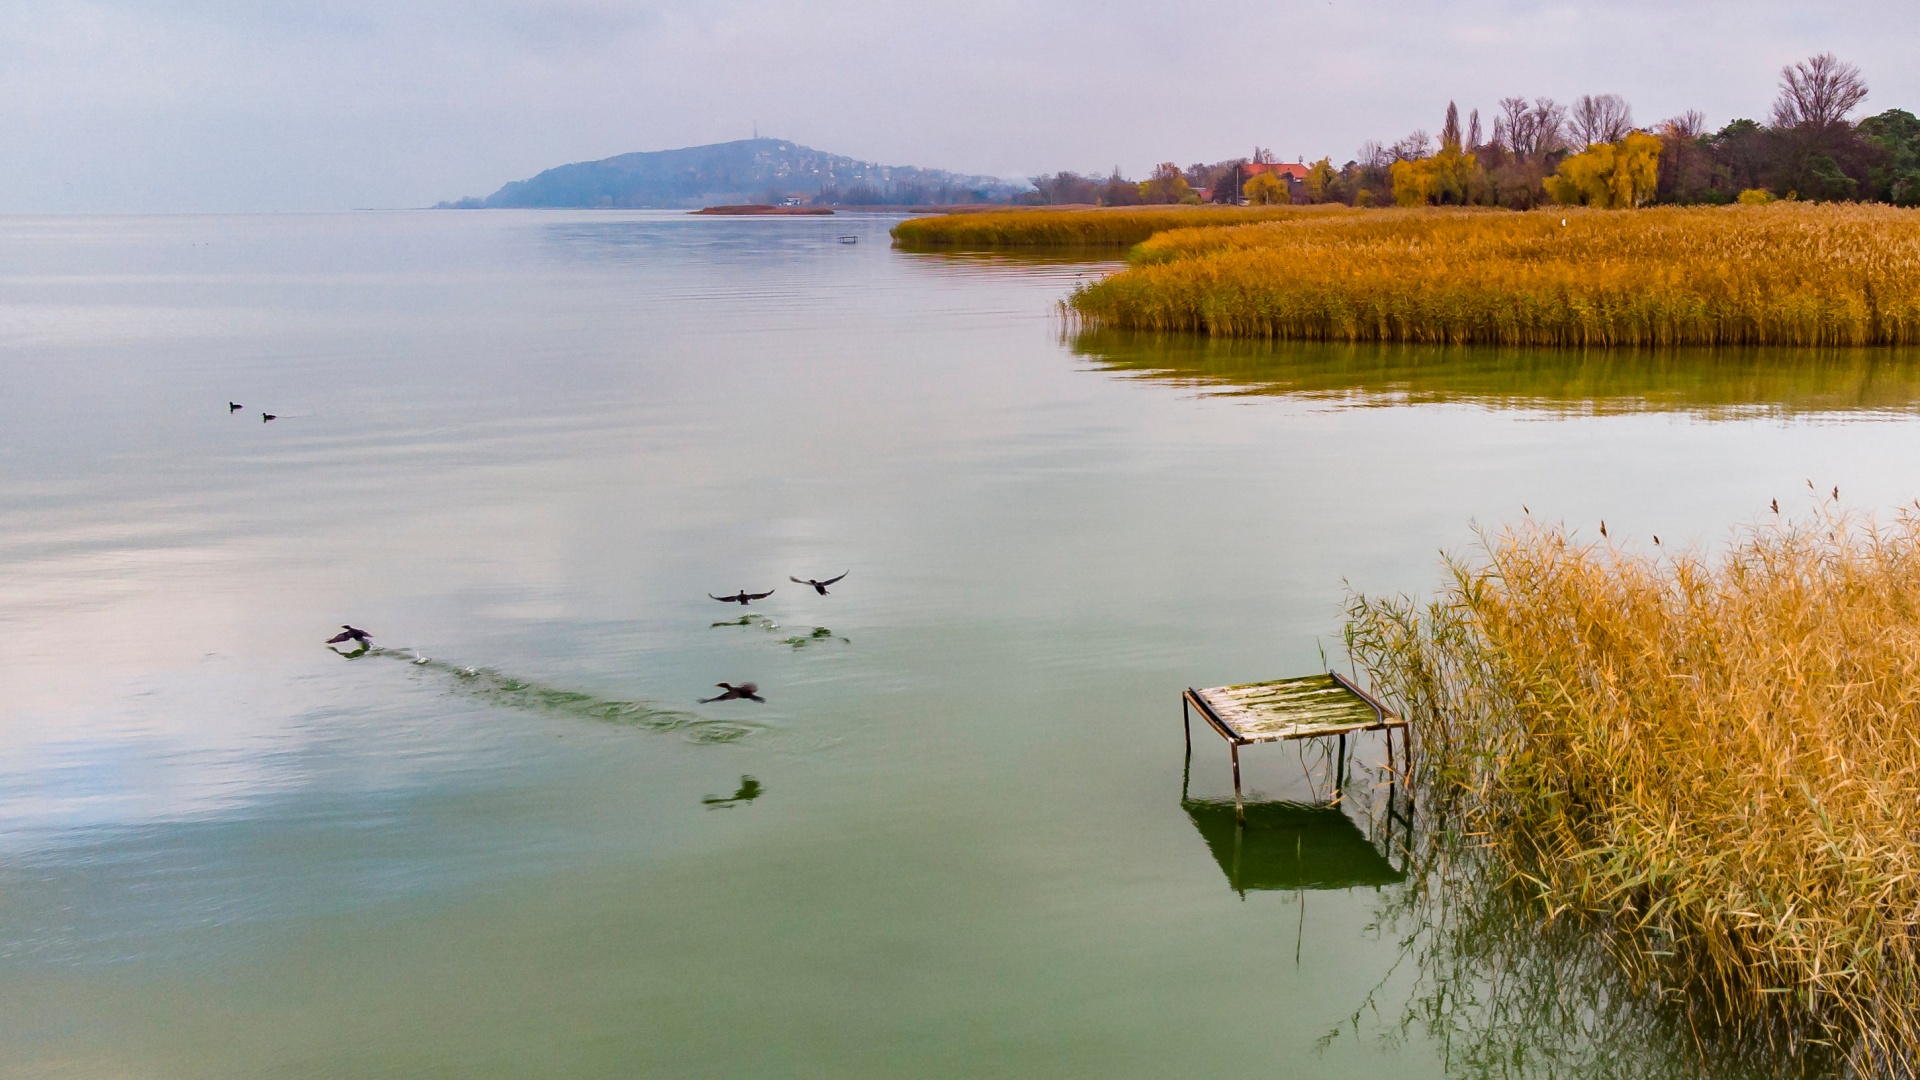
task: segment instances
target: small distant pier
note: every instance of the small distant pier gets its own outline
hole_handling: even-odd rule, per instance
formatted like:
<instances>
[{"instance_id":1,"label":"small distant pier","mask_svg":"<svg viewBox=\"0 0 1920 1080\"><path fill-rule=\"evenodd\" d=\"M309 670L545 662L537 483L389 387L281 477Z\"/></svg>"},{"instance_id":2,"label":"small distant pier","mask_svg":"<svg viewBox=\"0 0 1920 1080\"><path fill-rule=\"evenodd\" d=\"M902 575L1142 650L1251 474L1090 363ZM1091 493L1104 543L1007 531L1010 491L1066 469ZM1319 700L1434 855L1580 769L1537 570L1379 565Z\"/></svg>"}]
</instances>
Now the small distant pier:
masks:
<instances>
[{"instance_id":1,"label":"small distant pier","mask_svg":"<svg viewBox=\"0 0 1920 1080\"><path fill-rule=\"evenodd\" d=\"M1394 772L1393 731L1400 732L1404 760L1411 765L1410 735L1407 723L1346 677L1330 670L1326 674L1203 689L1187 688L1182 697L1187 753L1191 757L1191 717L1196 712L1228 743L1231 755L1236 820L1245 821L1239 754L1240 746L1257 743L1337 736L1339 743L1337 762L1343 771L1348 733L1385 730L1389 772ZM1406 777L1410 769L1400 769L1399 776Z\"/></svg>"}]
</instances>

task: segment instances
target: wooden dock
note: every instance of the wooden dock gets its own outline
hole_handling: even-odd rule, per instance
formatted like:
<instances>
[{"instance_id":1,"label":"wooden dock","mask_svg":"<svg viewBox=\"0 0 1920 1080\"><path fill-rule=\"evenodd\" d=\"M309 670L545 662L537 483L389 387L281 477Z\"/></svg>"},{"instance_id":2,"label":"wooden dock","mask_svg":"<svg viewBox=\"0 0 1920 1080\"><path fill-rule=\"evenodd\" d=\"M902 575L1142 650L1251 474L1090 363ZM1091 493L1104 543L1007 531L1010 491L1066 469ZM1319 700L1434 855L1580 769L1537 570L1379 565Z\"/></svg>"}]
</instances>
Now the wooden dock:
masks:
<instances>
[{"instance_id":1,"label":"wooden dock","mask_svg":"<svg viewBox=\"0 0 1920 1080\"><path fill-rule=\"evenodd\" d=\"M1399 730L1406 761L1412 763L1407 722L1387 710L1379 701L1346 678L1332 671L1325 674L1205 689L1186 689L1182 699L1188 751L1191 755L1191 714L1196 711L1229 745L1232 760L1236 818L1244 820L1238 747L1253 743L1335 736L1340 740L1338 761L1344 764L1347 733L1387 730L1388 768L1394 769L1392 731Z\"/></svg>"}]
</instances>

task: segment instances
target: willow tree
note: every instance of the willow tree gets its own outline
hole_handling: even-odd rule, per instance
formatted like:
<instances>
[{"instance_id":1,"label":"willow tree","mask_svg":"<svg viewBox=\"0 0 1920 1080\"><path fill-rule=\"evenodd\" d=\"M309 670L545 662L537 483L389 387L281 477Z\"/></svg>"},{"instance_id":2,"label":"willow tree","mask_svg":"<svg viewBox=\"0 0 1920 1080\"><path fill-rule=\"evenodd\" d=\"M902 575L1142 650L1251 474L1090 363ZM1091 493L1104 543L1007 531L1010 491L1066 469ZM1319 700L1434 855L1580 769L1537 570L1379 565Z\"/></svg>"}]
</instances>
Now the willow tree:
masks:
<instances>
[{"instance_id":1,"label":"willow tree","mask_svg":"<svg viewBox=\"0 0 1920 1080\"><path fill-rule=\"evenodd\" d=\"M1247 180L1242 189L1242 195L1250 204L1257 205L1285 204L1291 202L1291 189L1288 183L1271 172L1262 172Z\"/></svg>"},{"instance_id":2,"label":"willow tree","mask_svg":"<svg viewBox=\"0 0 1920 1080\"><path fill-rule=\"evenodd\" d=\"M1554 176L1546 179L1547 192L1556 202L1605 209L1624 209L1638 207L1652 200L1657 190L1659 161L1662 143L1659 137L1641 132L1632 132L1615 142L1594 144L1585 151L1562 159Z\"/></svg>"}]
</instances>

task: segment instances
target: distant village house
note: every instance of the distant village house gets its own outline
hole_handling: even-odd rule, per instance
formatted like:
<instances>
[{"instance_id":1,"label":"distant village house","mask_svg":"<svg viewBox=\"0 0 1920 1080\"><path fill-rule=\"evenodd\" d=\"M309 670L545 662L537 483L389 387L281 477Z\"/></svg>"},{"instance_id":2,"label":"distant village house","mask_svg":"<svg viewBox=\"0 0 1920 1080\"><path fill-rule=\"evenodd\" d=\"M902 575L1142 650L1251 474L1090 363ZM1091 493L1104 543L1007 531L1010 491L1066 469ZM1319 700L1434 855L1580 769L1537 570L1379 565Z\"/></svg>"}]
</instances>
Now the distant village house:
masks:
<instances>
[{"instance_id":1,"label":"distant village house","mask_svg":"<svg viewBox=\"0 0 1920 1080\"><path fill-rule=\"evenodd\" d=\"M1308 169L1303 163L1259 162L1246 162L1237 166L1237 182L1243 190L1247 181L1261 174L1270 173L1287 183L1290 193L1296 200L1303 197Z\"/></svg>"}]
</instances>

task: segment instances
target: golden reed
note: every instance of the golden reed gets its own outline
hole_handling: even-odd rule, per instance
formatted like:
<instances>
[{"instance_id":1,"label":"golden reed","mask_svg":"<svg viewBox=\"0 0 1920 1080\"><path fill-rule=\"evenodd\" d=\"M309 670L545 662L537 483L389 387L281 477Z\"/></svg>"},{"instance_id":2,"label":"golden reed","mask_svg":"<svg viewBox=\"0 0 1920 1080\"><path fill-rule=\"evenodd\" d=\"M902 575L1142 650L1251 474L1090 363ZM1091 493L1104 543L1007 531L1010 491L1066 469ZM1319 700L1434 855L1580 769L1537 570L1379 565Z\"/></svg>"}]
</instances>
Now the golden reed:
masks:
<instances>
[{"instance_id":1,"label":"golden reed","mask_svg":"<svg viewBox=\"0 0 1920 1080\"><path fill-rule=\"evenodd\" d=\"M1669 207L1622 212L1561 208L1530 213L1439 208L1302 215L1271 223L1168 231L1135 247L1129 268L1074 293L1067 307L1088 328L1202 332L1217 336L1358 342L1572 346L1786 345L1852 346L1920 343L1920 210L1871 205L1782 203L1770 206Z\"/></svg>"},{"instance_id":2,"label":"golden reed","mask_svg":"<svg viewBox=\"0 0 1920 1080\"><path fill-rule=\"evenodd\" d=\"M1771 1016L1809 1025L1871 1074L1911 1075L1920 1056L1920 510L1880 523L1841 514L1826 502L1806 521L1770 520L1742 532L1719 554L1579 541L1561 527L1529 523L1482 535L1474 557L1449 562L1449 584L1434 601L1351 596L1347 637L1351 656L1413 721L1422 780L1439 802L1453 801L1551 918L1570 911L1623 931L1623 956L1652 983L1711 1001L1729 1023Z\"/></svg>"},{"instance_id":3,"label":"golden reed","mask_svg":"<svg viewBox=\"0 0 1920 1080\"><path fill-rule=\"evenodd\" d=\"M911 219L896 225L891 234L901 247L922 249L949 248L982 250L1039 247L1128 247L1171 229L1253 223L1307 216L1319 216L1345 209L1337 207L1280 206L1252 207L1159 205L1153 206L1062 209L1043 208L963 213Z\"/></svg>"}]
</instances>

